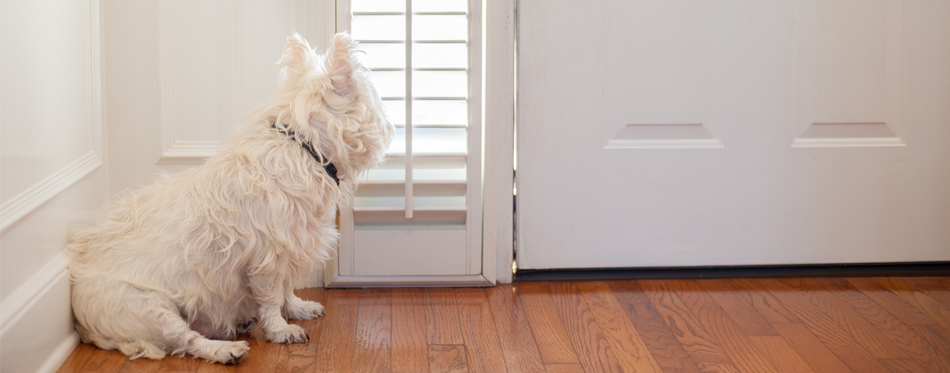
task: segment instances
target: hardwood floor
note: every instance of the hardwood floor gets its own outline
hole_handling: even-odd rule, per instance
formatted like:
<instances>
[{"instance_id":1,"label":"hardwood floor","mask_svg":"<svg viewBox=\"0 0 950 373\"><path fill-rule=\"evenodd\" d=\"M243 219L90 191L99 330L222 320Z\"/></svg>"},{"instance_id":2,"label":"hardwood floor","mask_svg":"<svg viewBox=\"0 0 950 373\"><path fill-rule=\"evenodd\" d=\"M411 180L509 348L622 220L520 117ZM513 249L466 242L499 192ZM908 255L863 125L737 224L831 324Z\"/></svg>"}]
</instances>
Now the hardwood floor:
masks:
<instances>
[{"instance_id":1,"label":"hardwood floor","mask_svg":"<svg viewBox=\"0 0 950 373\"><path fill-rule=\"evenodd\" d=\"M189 358L168 357L159 361L141 359L129 361L122 354L82 344L68 358L59 372L465 372L898 372L950 372L950 278L881 278L664 280L522 283L483 289L308 289L297 292L301 297L324 303L329 314L317 320L295 321L309 332L310 343L285 345L264 342L259 328L239 338L250 342L251 354L237 366L221 366Z\"/></svg>"}]
</instances>

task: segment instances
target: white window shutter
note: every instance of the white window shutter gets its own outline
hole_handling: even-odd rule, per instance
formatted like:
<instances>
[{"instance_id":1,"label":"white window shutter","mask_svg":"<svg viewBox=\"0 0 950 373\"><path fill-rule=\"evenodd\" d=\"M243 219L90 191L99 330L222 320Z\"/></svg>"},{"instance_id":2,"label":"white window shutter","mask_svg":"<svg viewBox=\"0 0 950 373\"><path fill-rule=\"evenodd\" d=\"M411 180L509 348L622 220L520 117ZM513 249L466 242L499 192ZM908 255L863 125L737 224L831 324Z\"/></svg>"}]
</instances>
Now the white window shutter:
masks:
<instances>
[{"instance_id":1,"label":"white window shutter","mask_svg":"<svg viewBox=\"0 0 950 373\"><path fill-rule=\"evenodd\" d=\"M341 207L341 237L339 258L328 269L327 286L486 284L482 273L481 223L481 3L477 0L338 0L338 30L349 30L365 53L359 56L383 100L396 131L385 162L365 175L352 205Z\"/></svg>"}]
</instances>

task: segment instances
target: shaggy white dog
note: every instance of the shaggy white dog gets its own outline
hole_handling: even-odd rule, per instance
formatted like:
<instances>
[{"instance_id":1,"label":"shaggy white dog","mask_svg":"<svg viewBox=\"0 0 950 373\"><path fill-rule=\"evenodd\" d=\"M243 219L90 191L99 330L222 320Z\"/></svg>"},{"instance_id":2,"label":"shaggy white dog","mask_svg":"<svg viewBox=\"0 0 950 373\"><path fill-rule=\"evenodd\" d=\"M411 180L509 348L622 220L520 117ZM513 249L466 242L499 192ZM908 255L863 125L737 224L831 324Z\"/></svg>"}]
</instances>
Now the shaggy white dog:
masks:
<instances>
[{"instance_id":1,"label":"shaggy white dog","mask_svg":"<svg viewBox=\"0 0 950 373\"><path fill-rule=\"evenodd\" d=\"M393 134L393 126L386 120L381 100L367 78L367 71L354 58L356 44L346 33L334 36L326 56L319 56L298 34L289 39L280 62L280 85L275 97L252 116L252 124L233 135L223 147L200 168L163 178L154 185L127 193L87 228L72 235L67 246L72 287L72 305L81 339L105 349L117 349L134 359L140 357L159 359L168 354L189 354L212 362L236 364L250 351L245 341L223 341L245 331L257 319L269 341L280 343L306 342L309 338L302 328L283 319L311 319L325 314L323 305L294 296L294 281L327 259L339 239L335 221L338 204L354 196L358 176L381 161Z\"/></svg>"}]
</instances>

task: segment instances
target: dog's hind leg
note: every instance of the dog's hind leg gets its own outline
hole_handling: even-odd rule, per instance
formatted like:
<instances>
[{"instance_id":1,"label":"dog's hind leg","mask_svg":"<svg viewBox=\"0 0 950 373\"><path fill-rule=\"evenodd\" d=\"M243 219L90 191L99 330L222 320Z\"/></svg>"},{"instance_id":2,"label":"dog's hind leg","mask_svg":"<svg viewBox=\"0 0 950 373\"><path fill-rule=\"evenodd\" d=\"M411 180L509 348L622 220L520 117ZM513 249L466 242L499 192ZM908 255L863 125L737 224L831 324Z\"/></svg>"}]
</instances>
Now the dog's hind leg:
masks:
<instances>
[{"instance_id":1,"label":"dog's hind leg","mask_svg":"<svg viewBox=\"0 0 950 373\"><path fill-rule=\"evenodd\" d=\"M236 364L247 355L250 348L246 341L229 341L211 340L190 329L187 323L177 312L165 307L151 310L150 314L157 323L157 327L161 330L162 335L167 345L174 350L172 354L179 354L186 353L211 362L226 364Z\"/></svg>"},{"instance_id":2,"label":"dog's hind leg","mask_svg":"<svg viewBox=\"0 0 950 373\"><path fill-rule=\"evenodd\" d=\"M303 328L297 325L289 324L281 315L281 311L285 298L284 283L279 275L256 275L249 278L249 288L258 305L258 321L265 333L267 340L277 343L299 343L309 341L309 337Z\"/></svg>"}]
</instances>

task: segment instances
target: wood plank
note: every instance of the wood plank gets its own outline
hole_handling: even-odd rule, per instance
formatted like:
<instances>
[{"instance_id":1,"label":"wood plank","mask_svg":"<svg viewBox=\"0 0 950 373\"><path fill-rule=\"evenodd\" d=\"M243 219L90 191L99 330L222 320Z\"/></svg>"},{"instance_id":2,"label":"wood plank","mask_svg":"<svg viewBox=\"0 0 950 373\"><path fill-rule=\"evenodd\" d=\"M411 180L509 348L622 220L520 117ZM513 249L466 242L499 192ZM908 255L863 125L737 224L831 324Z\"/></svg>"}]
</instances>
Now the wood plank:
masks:
<instances>
[{"instance_id":1,"label":"wood plank","mask_svg":"<svg viewBox=\"0 0 950 373\"><path fill-rule=\"evenodd\" d=\"M517 299L517 295L514 286L510 285L499 285L492 288L486 289L497 331L499 340L504 356L508 372L541 372L545 371L536 342L529 325L522 305Z\"/></svg>"},{"instance_id":2,"label":"wood plank","mask_svg":"<svg viewBox=\"0 0 950 373\"><path fill-rule=\"evenodd\" d=\"M196 372L201 373L227 373L236 372L238 365L225 365L213 363L209 363L204 361L200 361L199 366ZM127 371L134 372L138 372L137 370L131 369ZM298 370L298 372L303 372L308 370Z\"/></svg>"},{"instance_id":3,"label":"wood plank","mask_svg":"<svg viewBox=\"0 0 950 373\"><path fill-rule=\"evenodd\" d=\"M579 359L585 371L598 372L622 372L619 362L611 350L610 345L575 283L550 283L546 285L556 308Z\"/></svg>"},{"instance_id":4,"label":"wood plank","mask_svg":"<svg viewBox=\"0 0 950 373\"><path fill-rule=\"evenodd\" d=\"M546 287L539 283L518 283L516 287L520 301L524 306L525 313L539 350L542 360L545 364L562 363L579 363L579 360L562 321Z\"/></svg>"},{"instance_id":5,"label":"wood plank","mask_svg":"<svg viewBox=\"0 0 950 373\"><path fill-rule=\"evenodd\" d=\"M458 306L455 296L454 290L450 288L432 288L430 289L425 289L426 307L426 319L428 343L431 345L462 345L463 343L459 319Z\"/></svg>"},{"instance_id":6,"label":"wood plank","mask_svg":"<svg viewBox=\"0 0 950 373\"><path fill-rule=\"evenodd\" d=\"M889 360L882 360L881 362L893 372L898 373L912 373L931 372L931 370L920 362L912 359L893 359Z\"/></svg>"},{"instance_id":7,"label":"wood plank","mask_svg":"<svg viewBox=\"0 0 950 373\"><path fill-rule=\"evenodd\" d=\"M75 349L70 354L61 366L59 367L58 372L65 373L70 373L79 371L88 360L100 350L92 344L79 343Z\"/></svg>"},{"instance_id":8,"label":"wood plank","mask_svg":"<svg viewBox=\"0 0 950 373\"><path fill-rule=\"evenodd\" d=\"M777 333L752 305L748 300L743 298L739 293L739 288L734 284L732 280L704 280L698 282L703 290L705 290L726 314L733 320L740 321L736 323L746 336L777 336Z\"/></svg>"},{"instance_id":9,"label":"wood plank","mask_svg":"<svg viewBox=\"0 0 950 373\"><path fill-rule=\"evenodd\" d=\"M855 288L884 308L907 325L935 325L934 320L916 308L872 278L850 278L845 280Z\"/></svg>"},{"instance_id":10,"label":"wood plank","mask_svg":"<svg viewBox=\"0 0 950 373\"><path fill-rule=\"evenodd\" d=\"M354 372L379 372L383 373L390 372L393 365L391 357L392 351L390 342L392 337L392 289L362 289L360 294L356 333L354 367Z\"/></svg>"},{"instance_id":11,"label":"wood plank","mask_svg":"<svg viewBox=\"0 0 950 373\"><path fill-rule=\"evenodd\" d=\"M779 300L766 287L752 279L733 279L732 284L738 289L737 294L751 304L756 311L770 324L781 323L801 323L802 321L792 312L785 308Z\"/></svg>"},{"instance_id":12,"label":"wood plank","mask_svg":"<svg viewBox=\"0 0 950 373\"><path fill-rule=\"evenodd\" d=\"M465 352L465 347L457 345L429 345L428 350L429 373L466 373L469 371L467 367Z\"/></svg>"},{"instance_id":13,"label":"wood plank","mask_svg":"<svg viewBox=\"0 0 950 373\"><path fill-rule=\"evenodd\" d=\"M783 373L795 373L814 372L809 366L781 336L750 336L749 339L757 349L761 355L765 357L778 372Z\"/></svg>"},{"instance_id":14,"label":"wood plank","mask_svg":"<svg viewBox=\"0 0 950 373\"><path fill-rule=\"evenodd\" d=\"M459 307L459 311L468 369L471 371L502 372L506 371L505 359L502 351L485 290L480 288L455 289Z\"/></svg>"},{"instance_id":15,"label":"wood plank","mask_svg":"<svg viewBox=\"0 0 950 373\"><path fill-rule=\"evenodd\" d=\"M235 368L235 372L243 372L250 373L255 372L274 371L280 360L281 352L279 348L280 344L277 344L266 341L262 330L259 325L255 325L251 332L238 337L239 340L245 340L249 343L250 349L249 354ZM316 342L312 338L311 343Z\"/></svg>"},{"instance_id":16,"label":"wood plank","mask_svg":"<svg viewBox=\"0 0 950 373\"><path fill-rule=\"evenodd\" d=\"M773 328L778 332L783 339L811 368L815 372L822 373L847 372L851 370L831 351L820 341L814 335L805 325L790 323L788 324L772 324Z\"/></svg>"},{"instance_id":17,"label":"wood plank","mask_svg":"<svg viewBox=\"0 0 950 373\"><path fill-rule=\"evenodd\" d=\"M842 362L851 370L858 372L887 372L888 370L857 341L854 336L848 333L834 320L810 300L810 291L789 287L778 280L763 279L759 281L776 296L786 308L795 313L803 322L810 332ZM780 330L776 329L799 353L809 364L814 370L819 371L818 367L811 363L799 344L788 339ZM773 324L774 329L777 324Z\"/></svg>"},{"instance_id":18,"label":"wood plank","mask_svg":"<svg viewBox=\"0 0 950 373\"><path fill-rule=\"evenodd\" d=\"M99 372L103 373L116 372L121 368L128 359L127 356L116 350L102 350L100 349L90 357L82 367L77 372Z\"/></svg>"},{"instance_id":19,"label":"wood plank","mask_svg":"<svg viewBox=\"0 0 950 373\"><path fill-rule=\"evenodd\" d=\"M321 332L319 338L316 357L313 370L319 372L345 372L353 370L353 357L355 353L355 337L359 305L359 292L354 290L328 289L326 293L326 302L325 306L327 315L322 318Z\"/></svg>"},{"instance_id":20,"label":"wood plank","mask_svg":"<svg viewBox=\"0 0 950 373\"><path fill-rule=\"evenodd\" d=\"M702 289L699 281L670 281L671 285L687 307L692 311L704 328L720 347L725 354L730 357L731 361L740 371L775 372L775 370L764 356L762 356L748 338L737 325L722 309L712 296Z\"/></svg>"},{"instance_id":21,"label":"wood plank","mask_svg":"<svg viewBox=\"0 0 950 373\"><path fill-rule=\"evenodd\" d=\"M929 316L934 322L950 331L950 307L945 307L928 295L917 289L905 279L899 278L876 278L877 282L881 284L902 298L920 311Z\"/></svg>"},{"instance_id":22,"label":"wood plank","mask_svg":"<svg viewBox=\"0 0 950 373\"><path fill-rule=\"evenodd\" d=\"M739 371L728 356L721 349L710 334L706 331L701 322L677 294L667 281L653 280L642 280L637 282L642 287L653 304L666 321L670 328L701 372L735 372Z\"/></svg>"},{"instance_id":23,"label":"wood plank","mask_svg":"<svg viewBox=\"0 0 950 373\"><path fill-rule=\"evenodd\" d=\"M579 364L546 364L545 367L547 373L585 373L583 367Z\"/></svg>"},{"instance_id":24,"label":"wood plank","mask_svg":"<svg viewBox=\"0 0 950 373\"><path fill-rule=\"evenodd\" d=\"M945 307L950 307L950 285L948 285L944 278L927 277L925 278L905 278L905 280L917 289L923 292Z\"/></svg>"},{"instance_id":25,"label":"wood plank","mask_svg":"<svg viewBox=\"0 0 950 373\"><path fill-rule=\"evenodd\" d=\"M950 364L950 332L938 326L911 326L917 336L927 341L930 345L934 347L934 352L933 359L941 363L945 366ZM950 369L946 369L942 371L950 372Z\"/></svg>"},{"instance_id":26,"label":"wood plank","mask_svg":"<svg viewBox=\"0 0 950 373\"><path fill-rule=\"evenodd\" d=\"M164 360L155 360L143 358L132 360L128 360L119 368L118 372L143 372L141 373L158 372L164 363ZM217 365L211 363L202 362L202 365L210 366Z\"/></svg>"},{"instance_id":27,"label":"wood plank","mask_svg":"<svg viewBox=\"0 0 950 373\"><path fill-rule=\"evenodd\" d=\"M609 281L607 283L616 299L623 308L628 318L638 332L644 343L661 370L667 372L675 372L698 373L698 368L677 338L663 319L639 284L634 281Z\"/></svg>"},{"instance_id":28,"label":"wood plank","mask_svg":"<svg viewBox=\"0 0 950 373\"><path fill-rule=\"evenodd\" d=\"M822 312L839 324L845 331L854 336L855 340L876 358L881 359L898 359L913 358L913 353L904 349L900 344L888 338L885 334L862 317L849 305L843 301L817 279L785 279L780 281L783 285L802 290L808 294L807 298Z\"/></svg>"},{"instance_id":29,"label":"wood plank","mask_svg":"<svg viewBox=\"0 0 950 373\"><path fill-rule=\"evenodd\" d=\"M169 355L162 360L162 363L157 372L196 372L199 366L199 360L191 356L185 356L181 357ZM209 364L206 361L205 364Z\"/></svg>"},{"instance_id":30,"label":"wood plank","mask_svg":"<svg viewBox=\"0 0 950 373\"><path fill-rule=\"evenodd\" d=\"M627 317L623 308L614 296L606 282L580 282L577 286L605 336L622 369L626 372L661 372L660 368L648 350L639 333Z\"/></svg>"},{"instance_id":31,"label":"wood plank","mask_svg":"<svg viewBox=\"0 0 950 373\"><path fill-rule=\"evenodd\" d=\"M274 372L305 372L314 368L315 361L319 344L322 322L321 318L307 320L290 320L289 323L301 326L307 333L310 339L307 343L281 344L268 343L264 346L269 354L276 355L276 363L272 365ZM326 302L326 290L322 288L295 289L295 294L302 299L324 303Z\"/></svg>"},{"instance_id":32,"label":"wood plank","mask_svg":"<svg viewBox=\"0 0 950 373\"><path fill-rule=\"evenodd\" d=\"M937 358L938 354L935 346L925 339L917 335L915 331L895 317L876 302L854 287L848 281L840 279L818 279L817 282L823 287L833 291L833 294L839 298L875 328L880 331L888 338L893 341L912 358L918 360L927 367L929 371L950 371L950 362Z\"/></svg>"},{"instance_id":33,"label":"wood plank","mask_svg":"<svg viewBox=\"0 0 950 373\"><path fill-rule=\"evenodd\" d=\"M429 370L428 363L428 350L426 332L426 303L424 289L392 289L392 333L391 350L392 372L424 372Z\"/></svg>"}]
</instances>

